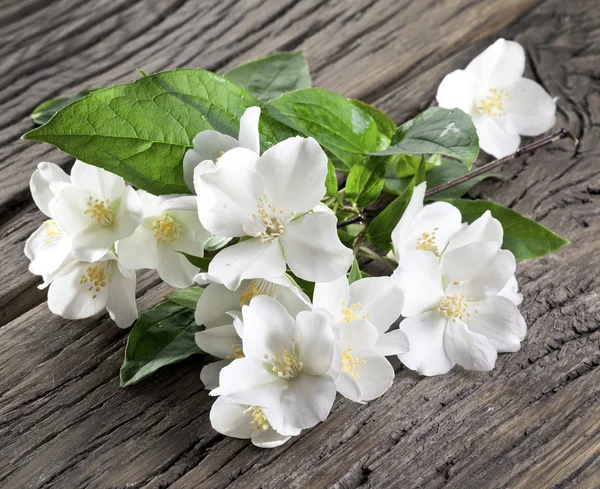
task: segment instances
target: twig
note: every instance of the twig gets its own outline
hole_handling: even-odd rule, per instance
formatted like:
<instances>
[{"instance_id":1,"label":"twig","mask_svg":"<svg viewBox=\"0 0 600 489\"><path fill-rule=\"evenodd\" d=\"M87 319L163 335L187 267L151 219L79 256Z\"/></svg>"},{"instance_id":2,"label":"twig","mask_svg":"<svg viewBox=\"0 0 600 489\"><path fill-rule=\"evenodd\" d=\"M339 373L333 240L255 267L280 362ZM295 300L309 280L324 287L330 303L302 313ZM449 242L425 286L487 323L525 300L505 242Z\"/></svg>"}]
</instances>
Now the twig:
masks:
<instances>
[{"instance_id":1,"label":"twig","mask_svg":"<svg viewBox=\"0 0 600 489\"><path fill-rule=\"evenodd\" d=\"M569 138L573 140L576 145L580 142L571 132L564 128L562 128L555 133L518 149L515 153L505 157L491 162L461 176L451 180L443 184L426 191L425 198L446 190L487 172L495 169L525 154L533 152L560 139Z\"/></svg>"},{"instance_id":2,"label":"twig","mask_svg":"<svg viewBox=\"0 0 600 489\"><path fill-rule=\"evenodd\" d=\"M363 217L360 213L355 216L340 223L337 226L338 229L349 225L363 221Z\"/></svg>"},{"instance_id":3,"label":"twig","mask_svg":"<svg viewBox=\"0 0 600 489\"><path fill-rule=\"evenodd\" d=\"M368 248L364 246L359 246L358 250L364 255L372 259L381 263L387 267L391 270L394 271L396 267L391 261L380 255Z\"/></svg>"}]
</instances>

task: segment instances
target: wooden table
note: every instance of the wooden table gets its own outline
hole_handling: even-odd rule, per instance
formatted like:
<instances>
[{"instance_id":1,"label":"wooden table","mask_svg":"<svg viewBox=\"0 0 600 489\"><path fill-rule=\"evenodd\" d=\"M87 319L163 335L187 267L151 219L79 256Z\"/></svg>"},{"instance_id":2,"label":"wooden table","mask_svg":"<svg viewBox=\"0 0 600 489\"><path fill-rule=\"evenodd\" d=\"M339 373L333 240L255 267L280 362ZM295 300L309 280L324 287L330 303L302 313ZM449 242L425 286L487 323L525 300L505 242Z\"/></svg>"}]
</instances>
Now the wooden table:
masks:
<instances>
[{"instance_id":1,"label":"wooden table","mask_svg":"<svg viewBox=\"0 0 600 489\"><path fill-rule=\"evenodd\" d=\"M0 246L0 488L272 488L445 487L464 488L600 488L600 6L597 0L371 0L367 1L279 0L209 1L175 0L2 0L0 12ZM530 330L520 352L500 357L494 372L480 374L462 371L428 379L398 367L395 383L383 398L362 406L338 398L329 420L276 450L260 450L245 441L222 437L211 429L208 417L211 401L198 378L206 358L193 358L127 390L118 388L118 371L123 358L126 335L104 316L78 321L64 320L49 313L38 278L28 274L23 241L44 220L29 196L28 179L39 160L54 161L69 170L71 159L48 146L18 140L32 125L27 115L42 100L88 87L107 86L137 78L136 67L151 73L180 66L202 67L218 72L273 51L305 49L316 85L375 104L400 123L432 103L442 75L461 67L499 36L522 42L529 58L528 73L558 98L558 126L569 127L582 141L577 148L566 140L512 163L502 171L506 180L481 184L471 195L496 200L536 220L573 241L557 254L518 265L518 276L525 298L522 309ZM139 275L138 302L142 311L156 304L168 290L152 273Z\"/></svg>"}]
</instances>

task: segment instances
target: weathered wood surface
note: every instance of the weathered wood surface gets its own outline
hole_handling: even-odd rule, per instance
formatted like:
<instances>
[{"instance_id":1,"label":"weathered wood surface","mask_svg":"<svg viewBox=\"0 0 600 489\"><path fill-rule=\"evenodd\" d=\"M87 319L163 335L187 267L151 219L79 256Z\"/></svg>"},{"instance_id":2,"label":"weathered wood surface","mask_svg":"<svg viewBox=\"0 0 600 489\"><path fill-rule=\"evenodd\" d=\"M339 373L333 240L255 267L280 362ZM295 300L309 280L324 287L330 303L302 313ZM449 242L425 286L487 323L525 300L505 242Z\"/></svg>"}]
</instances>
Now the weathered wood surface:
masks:
<instances>
[{"instance_id":1,"label":"weathered wood surface","mask_svg":"<svg viewBox=\"0 0 600 489\"><path fill-rule=\"evenodd\" d=\"M600 277L600 11L595 0L481 0L336 2L311 0L217 2L100 0L96 2L75 1L3 0L0 12L0 242L1 246L0 337L0 487L117 488L391 487L520 488L600 488ZM39 160L51 160L68 167L71 160L47 146L17 140L31 126L27 115L40 100L91 86L105 86L135 78L135 67L150 72L181 66L200 66L219 71L275 50L306 49L316 85L373 103L401 122L432 102L442 75L465 64L497 36L519 39L528 50L530 74L559 98L559 122L582 138L578 149L565 141L513 163L503 171L506 181L487 182L472 193L507 205L572 239L572 245L551 256L518 265L518 276L525 298L522 309L530 329L520 353L501 356L493 373L476 374L459 370L443 377L421 378L398 366L395 384L384 397L363 407L339 398L329 420L278 449L263 452L244 441L224 438L211 430L208 417L211 401L198 380L199 369L208 359L196 358L166 369L144 383L125 390L117 388L126 335L104 316L72 322L51 315L22 254L23 241L43 219L28 195L28 177ZM153 306L168 289L151 274L140 275L139 310Z\"/></svg>"}]
</instances>

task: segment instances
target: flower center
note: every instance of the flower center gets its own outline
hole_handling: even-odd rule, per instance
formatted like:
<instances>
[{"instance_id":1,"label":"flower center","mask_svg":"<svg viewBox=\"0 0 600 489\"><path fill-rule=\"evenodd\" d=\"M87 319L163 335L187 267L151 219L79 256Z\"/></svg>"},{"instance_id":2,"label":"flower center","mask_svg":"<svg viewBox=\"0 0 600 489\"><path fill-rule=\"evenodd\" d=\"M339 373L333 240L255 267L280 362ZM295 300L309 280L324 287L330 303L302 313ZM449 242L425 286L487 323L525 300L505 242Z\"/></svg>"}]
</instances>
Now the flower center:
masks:
<instances>
[{"instance_id":1,"label":"flower center","mask_svg":"<svg viewBox=\"0 0 600 489\"><path fill-rule=\"evenodd\" d=\"M342 320L340 321L346 323L357 320L362 319L368 319L372 316L369 314L361 314L364 310L363 306L359 303L355 303L348 306L346 302L342 302L342 307L341 311L342 315Z\"/></svg>"},{"instance_id":2,"label":"flower center","mask_svg":"<svg viewBox=\"0 0 600 489\"><path fill-rule=\"evenodd\" d=\"M475 103L475 110L476 110L483 115L490 117L495 116L505 116L506 114L504 104L505 99L511 101L513 100L511 95L503 89L491 88L484 97L479 98Z\"/></svg>"},{"instance_id":3,"label":"flower center","mask_svg":"<svg viewBox=\"0 0 600 489\"><path fill-rule=\"evenodd\" d=\"M361 360L351 354L352 349L348 347L348 349L342 352L342 371L349 373L354 379L359 379L359 372L357 372L358 367L363 364L366 364L366 360Z\"/></svg>"},{"instance_id":4,"label":"flower center","mask_svg":"<svg viewBox=\"0 0 600 489\"><path fill-rule=\"evenodd\" d=\"M242 345L238 344L231 344L230 346L234 352L235 353L226 356L225 358L228 359L237 359L244 358L245 356L243 352Z\"/></svg>"},{"instance_id":5,"label":"flower center","mask_svg":"<svg viewBox=\"0 0 600 489\"><path fill-rule=\"evenodd\" d=\"M284 346L283 352L276 352L274 357L270 358L265 352L264 358L272 364L272 371L276 373L280 378L293 379L297 377L303 367L303 363L298 360L298 355L295 351L295 342L292 337L292 346L291 350Z\"/></svg>"},{"instance_id":6,"label":"flower center","mask_svg":"<svg viewBox=\"0 0 600 489\"><path fill-rule=\"evenodd\" d=\"M242 412L244 415L251 414L253 419L251 422L254 430L259 430L266 431L270 426L270 425L261 407L255 406L251 406Z\"/></svg>"},{"instance_id":7,"label":"flower center","mask_svg":"<svg viewBox=\"0 0 600 489\"><path fill-rule=\"evenodd\" d=\"M245 305L249 305L250 301L255 297L259 295L267 295L276 298L278 293L278 285L268 281L261 279L255 279L251 281L242 294L240 298L240 307L243 307Z\"/></svg>"},{"instance_id":8,"label":"flower center","mask_svg":"<svg viewBox=\"0 0 600 489\"><path fill-rule=\"evenodd\" d=\"M277 240L285 231L285 224L284 220L285 212L283 209L278 209L267 203L264 197L260 197L257 207L257 214L253 214L253 218L264 228L260 235L261 242L269 242L271 243ZM293 211L292 216L297 215Z\"/></svg>"},{"instance_id":9,"label":"flower center","mask_svg":"<svg viewBox=\"0 0 600 489\"><path fill-rule=\"evenodd\" d=\"M181 227L172 217L165 213L161 218L155 220L151 228L157 241L164 242L173 242L180 238L181 233Z\"/></svg>"},{"instance_id":10,"label":"flower center","mask_svg":"<svg viewBox=\"0 0 600 489\"><path fill-rule=\"evenodd\" d=\"M417 250L429 251L435 253L437 256L439 253L438 248L436 243L437 237L436 235L439 228L435 227L432 232L424 232L417 238L416 247Z\"/></svg>"},{"instance_id":11,"label":"flower center","mask_svg":"<svg viewBox=\"0 0 600 489\"><path fill-rule=\"evenodd\" d=\"M111 208L111 204L110 199L103 200L101 201L98 199L93 200L93 196L90 196L87 202L87 208L84 212L90 219L94 220L100 225L105 227L111 225L113 221L113 214Z\"/></svg>"},{"instance_id":12,"label":"flower center","mask_svg":"<svg viewBox=\"0 0 600 489\"><path fill-rule=\"evenodd\" d=\"M47 239L45 240L45 244L49 245L58 240L62 237L62 232L54 220L49 220L44 222Z\"/></svg>"},{"instance_id":13,"label":"flower center","mask_svg":"<svg viewBox=\"0 0 600 489\"><path fill-rule=\"evenodd\" d=\"M101 289L106 286L107 274L105 262L102 262L96 265L89 265L87 268L85 273L80 277L80 285L89 284L88 290L93 294L92 299L96 298Z\"/></svg>"},{"instance_id":14,"label":"flower center","mask_svg":"<svg viewBox=\"0 0 600 489\"><path fill-rule=\"evenodd\" d=\"M456 294L444 297L441 301L436 311L455 322L459 319L461 320L465 317L467 322L471 322L471 314L469 311L470 304L474 302L471 298L466 298L463 292L460 294ZM472 312L476 314L480 311L476 307ZM478 306L482 302L478 301L474 303Z\"/></svg>"}]
</instances>

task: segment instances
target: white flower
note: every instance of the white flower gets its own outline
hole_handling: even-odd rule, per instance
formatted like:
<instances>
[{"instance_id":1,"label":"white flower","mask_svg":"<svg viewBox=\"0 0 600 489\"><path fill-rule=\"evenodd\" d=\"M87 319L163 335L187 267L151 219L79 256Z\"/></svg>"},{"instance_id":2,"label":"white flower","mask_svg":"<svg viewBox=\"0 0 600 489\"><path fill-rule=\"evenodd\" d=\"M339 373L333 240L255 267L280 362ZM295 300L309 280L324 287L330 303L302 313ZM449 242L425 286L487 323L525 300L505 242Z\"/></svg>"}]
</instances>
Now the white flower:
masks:
<instances>
[{"instance_id":1,"label":"white flower","mask_svg":"<svg viewBox=\"0 0 600 489\"><path fill-rule=\"evenodd\" d=\"M439 106L447 109L458 108L472 116L479 138L480 146L483 150L497 158L504 157L516 151L520 143L520 135L529 136L536 136L552 128L555 122L556 105L554 99L537 83L532 80L523 78L525 63L525 51L518 43L500 39L471 61L465 70L457 70L445 76L438 89L437 98Z\"/></svg>"},{"instance_id":2,"label":"white flower","mask_svg":"<svg viewBox=\"0 0 600 489\"><path fill-rule=\"evenodd\" d=\"M247 149L260 155L259 120L261 111L259 107L249 107L240 118L240 127L238 140L214 130L206 130L199 133L192 140L193 148L186 151L183 161L183 167L184 179L191 192L195 195L194 180L194 173L197 166L204 161L218 161L223 154L232 149L239 147ZM186 210L197 210L197 200L194 195L169 195L167 205L169 209Z\"/></svg>"},{"instance_id":3,"label":"white flower","mask_svg":"<svg viewBox=\"0 0 600 489\"><path fill-rule=\"evenodd\" d=\"M283 305L291 316L295 317L301 311L310 309L310 301L307 296L292 284L288 278L284 276L276 283L266 281L262 279L244 280L236 290L232 291L219 283L209 283L197 304L195 316L196 325L203 325L205 329L195 335L196 342L203 351L221 359L204 367L201 372L201 379L207 389L217 388L220 370L229 364L236 358L244 358L242 346L243 323L239 318L243 306L248 305L253 298L259 295L267 295L276 299ZM206 274L200 274L198 280L205 280Z\"/></svg>"},{"instance_id":4,"label":"white flower","mask_svg":"<svg viewBox=\"0 0 600 489\"><path fill-rule=\"evenodd\" d=\"M203 256L204 252L203 243L209 238L209 234L199 222L197 212L192 211L170 210L166 211L160 207L160 198L140 190L138 192L144 213L141 223L131 236L120 240L117 245L117 252L120 260L126 268L139 269L143 268L156 269L161 278L171 286L182 288L192 285L194 276L198 273L198 268L191 264L181 252L187 253L195 256Z\"/></svg>"},{"instance_id":5,"label":"white flower","mask_svg":"<svg viewBox=\"0 0 600 489\"><path fill-rule=\"evenodd\" d=\"M65 185L57 192L52 211L58 226L68 235L72 237L72 254L77 260L94 261L101 259L116 241L131 235L140 223L143 212L139 197L131 187L127 186L122 178L102 169L76 161L71 172L71 184Z\"/></svg>"},{"instance_id":6,"label":"white flower","mask_svg":"<svg viewBox=\"0 0 600 489\"><path fill-rule=\"evenodd\" d=\"M336 390L334 381L328 374L334 358L334 338L327 317L316 312L302 311L293 319L281 304L271 297L262 294L254 298L249 305L242 308L244 328L242 342L245 358L237 359L220 371L219 393L232 402L252 406L261 406L270 425L281 435L294 435L301 429L310 428L326 418L333 404Z\"/></svg>"},{"instance_id":7,"label":"white flower","mask_svg":"<svg viewBox=\"0 0 600 489\"><path fill-rule=\"evenodd\" d=\"M426 181L415 188L405 211L392 233L393 248L397 259L401 260L407 252L417 250L431 251L437 255L442 253L451 237L463 228L461 214L457 208L446 202L435 202L424 207L423 202L426 189Z\"/></svg>"},{"instance_id":8,"label":"white flower","mask_svg":"<svg viewBox=\"0 0 600 489\"><path fill-rule=\"evenodd\" d=\"M112 252L108 252L102 259L93 263L71 259L66 265L57 272L50 285L48 295L48 306L52 312L68 319L80 319L92 316L100 312L106 308L112 318L119 327L124 328L130 326L138 316L135 298L136 277L134 271L126 269L119 263L116 257Z\"/></svg>"},{"instance_id":9,"label":"white flower","mask_svg":"<svg viewBox=\"0 0 600 489\"><path fill-rule=\"evenodd\" d=\"M268 280L284 275L287 265L298 277L311 281L329 282L339 277L350 267L353 254L340 242L336 227L337 221L332 212L311 212L325 194L325 180L327 172L327 157L316 141L311 138L294 137L276 144L259 157L254 152L241 148L236 148L225 153L216 165L207 160L196 168L195 182L200 220L207 230L219 236L249 237L218 253L210 263L209 274L218 277L229 289L236 289L244 278L263 278Z\"/></svg>"},{"instance_id":10,"label":"white flower","mask_svg":"<svg viewBox=\"0 0 600 489\"><path fill-rule=\"evenodd\" d=\"M24 250L25 254L31 262L29 268L31 273L42 276L45 282L51 279L52 275L57 271L69 256L71 249L71 238L64 233L53 219L48 219L27 239ZM52 211L56 194L62 187L70 183L70 178L58 165L47 162L40 162L30 181L30 188L33 199L40 210L50 218L54 215Z\"/></svg>"},{"instance_id":11,"label":"white flower","mask_svg":"<svg viewBox=\"0 0 600 489\"><path fill-rule=\"evenodd\" d=\"M324 311L332 318L334 329L339 333L337 343L341 357L341 371L336 380L336 389L344 396L359 402L372 400L380 396L391 386L394 376L394 370L384 356L408 352L409 347L408 340L403 331L397 330L386 333L399 316L402 309L402 301L398 299L399 292L395 283L390 277L376 277L362 279L349 284L345 275L330 283L316 283L313 298L313 310Z\"/></svg>"},{"instance_id":12,"label":"white flower","mask_svg":"<svg viewBox=\"0 0 600 489\"><path fill-rule=\"evenodd\" d=\"M503 296L512 281L516 265L514 255L509 251L500 249L497 235L499 223L487 213L451 239L440 263L435 254L425 251L411 251L405 255L393 276L404 294L403 320L399 328L406 333L410 342L410 351L398 357L408 367L424 375L435 375L448 372L456 363L467 369L483 371L491 370L494 366L498 352L517 352L526 332L525 322L513 301Z\"/></svg>"},{"instance_id":13,"label":"white flower","mask_svg":"<svg viewBox=\"0 0 600 489\"><path fill-rule=\"evenodd\" d=\"M269 409L256 406L251 406L235 403L228 400L225 397L221 396L216 399L211 409L210 418L212 427L218 432L227 436L244 439L250 439L254 445L263 448L273 448L281 445L290 439L292 434L299 434L301 430L289 430L291 435L282 435L273 429L268 420Z\"/></svg>"}]
</instances>

